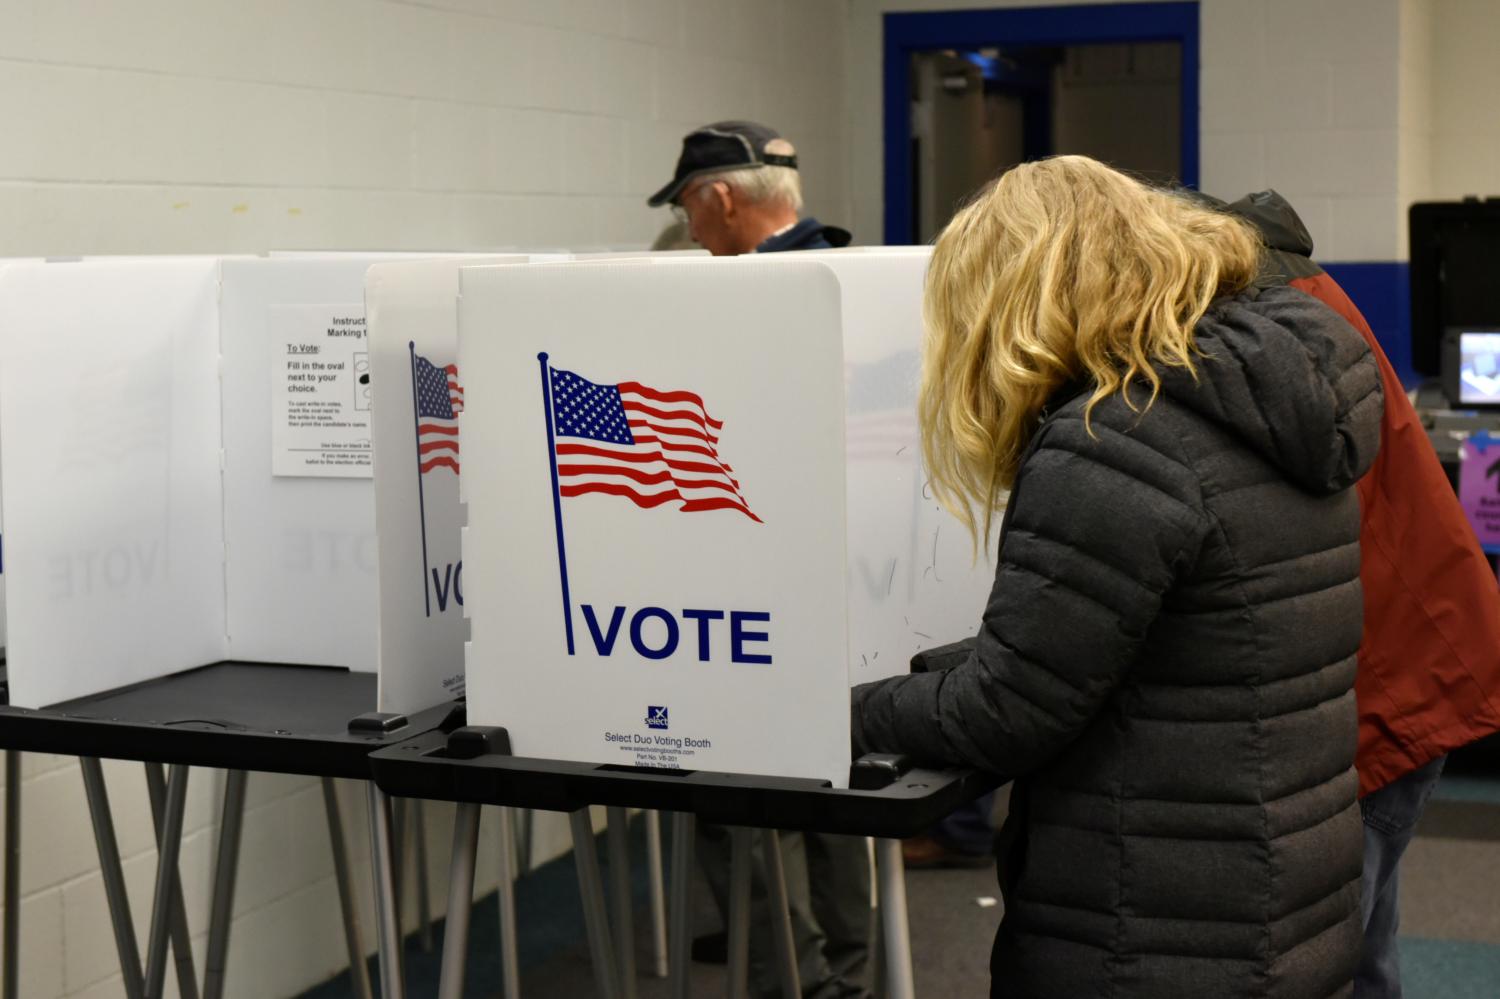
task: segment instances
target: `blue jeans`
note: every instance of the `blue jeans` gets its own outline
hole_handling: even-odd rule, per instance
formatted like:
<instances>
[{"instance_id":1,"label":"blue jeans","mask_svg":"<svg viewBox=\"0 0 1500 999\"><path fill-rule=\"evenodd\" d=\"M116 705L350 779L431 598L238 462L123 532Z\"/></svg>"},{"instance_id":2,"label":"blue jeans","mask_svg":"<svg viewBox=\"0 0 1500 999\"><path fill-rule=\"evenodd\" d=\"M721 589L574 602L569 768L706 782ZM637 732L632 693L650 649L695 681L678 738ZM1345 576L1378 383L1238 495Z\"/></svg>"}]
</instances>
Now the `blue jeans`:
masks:
<instances>
[{"instance_id":1,"label":"blue jeans","mask_svg":"<svg viewBox=\"0 0 1500 999\"><path fill-rule=\"evenodd\" d=\"M1446 757L1440 757L1360 800L1364 826L1364 856L1361 891L1364 944L1354 986L1355 999L1400 999L1402 992L1397 941L1399 922L1399 864L1427 802L1440 777Z\"/></svg>"},{"instance_id":2,"label":"blue jeans","mask_svg":"<svg viewBox=\"0 0 1500 999\"><path fill-rule=\"evenodd\" d=\"M946 849L972 856L987 856L993 853L995 832L992 821L992 816L996 791L992 791L962 806L939 822L931 832L932 837Z\"/></svg>"}]
</instances>

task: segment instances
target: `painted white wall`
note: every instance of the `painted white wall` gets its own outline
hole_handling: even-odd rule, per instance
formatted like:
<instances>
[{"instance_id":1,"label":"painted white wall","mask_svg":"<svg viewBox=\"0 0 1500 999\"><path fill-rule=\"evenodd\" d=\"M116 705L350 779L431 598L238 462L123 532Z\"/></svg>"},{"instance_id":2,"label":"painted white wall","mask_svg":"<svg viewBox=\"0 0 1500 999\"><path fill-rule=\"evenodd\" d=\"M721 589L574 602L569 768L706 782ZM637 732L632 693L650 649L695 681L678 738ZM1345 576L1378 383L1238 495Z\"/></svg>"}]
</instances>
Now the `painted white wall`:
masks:
<instances>
[{"instance_id":1,"label":"painted white wall","mask_svg":"<svg viewBox=\"0 0 1500 999\"><path fill-rule=\"evenodd\" d=\"M1323 259L1345 261L1398 259L1405 256L1398 162L1398 60L1402 0L1200 0L1201 187L1211 193L1231 197L1272 186L1291 198L1310 226ZM851 190L855 231L866 236L881 230L883 205L882 103L859 95L880 95L883 81L882 16L887 12L1034 6L1036 0L852 0L848 51L851 135Z\"/></svg>"},{"instance_id":2,"label":"painted white wall","mask_svg":"<svg viewBox=\"0 0 1500 999\"><path fill-rule=\"evenodd\" d=\"M1435 72L1438 66L1434 52L1437 12L1448 0L1401 0L1400 14L1398 114L1399 174L1399 259L1409 257L1407 210L1412 203L1440 196L1437 178L1439 151L1435 141L1438 131ZM1500 11L1488 4L1486 22L1493 22L1492 32L1495 40L1500 41ZM1487 109L1475 122L1492 121L1494 116ZM1500 129L1496 129L1491 136L1500 150ZM1445 197L1459 196L1446 192ZM1453 145L1445 141L1444 148Z\"/></svg>"},{"instance_id":3,"label":"painted white wall","mask_svg":"<svg viewBox=\"0 0 1500 999\"><path fill-rule=\"evenodd\" d=\"M713 119L748 117L776 124L802 153L809 208L832 222L848 222L843 84L844 0L133 0L0 0L0 256L257 251L273 248L489 249L494 247L646 245L670 219L643 199L670 177L682 133Z\"/></svg>"},{"instance_id":4,"label":"painted white wall","mask_svg":"<svg viewBox=\"0 0 1500 999\"><path fill-rule=\"evenodd\" d=\"M1500 61L1495 57L1500 43L1500 7L1481 0L1406 0L1419 8L1425 7L1430 35L1425 48L1413 50L1413 60L1425 58L1429 64L1430 92L1426 105L1413 103L1414 125L1419 114L1430 124L1432 182L1429 196L1451 200L1467 195L1500 196L1500 118L1494 110L1494 95L1500 91Z\"/></svg>"}]
</instances>

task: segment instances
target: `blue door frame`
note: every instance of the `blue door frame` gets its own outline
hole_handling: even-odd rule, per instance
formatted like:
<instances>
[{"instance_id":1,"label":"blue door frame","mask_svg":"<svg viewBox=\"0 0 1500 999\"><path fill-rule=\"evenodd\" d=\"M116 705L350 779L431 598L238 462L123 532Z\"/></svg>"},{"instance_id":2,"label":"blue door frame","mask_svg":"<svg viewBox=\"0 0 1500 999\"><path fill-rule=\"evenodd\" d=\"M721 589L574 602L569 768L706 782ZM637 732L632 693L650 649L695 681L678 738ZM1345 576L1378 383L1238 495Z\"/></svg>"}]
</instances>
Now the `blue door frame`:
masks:
<instances>
[{"instance_id":1,"label":"blue door frame","mask_svg":"<svg viewBox=\"0 0 1500 999\"><path fill-rule=\"evenodd\" d=\"M910 111L910 63L912 52L936 49L974 49L1000 45L1060 46L1095 43L1175 41L1181 44L1181 182L1195 188L1199 179L1199 14L1197 2L1149 2L885 14L884 19L884 151L885 243L908 244L915 238L911 228Z\"/></svg>"}]
</instances>

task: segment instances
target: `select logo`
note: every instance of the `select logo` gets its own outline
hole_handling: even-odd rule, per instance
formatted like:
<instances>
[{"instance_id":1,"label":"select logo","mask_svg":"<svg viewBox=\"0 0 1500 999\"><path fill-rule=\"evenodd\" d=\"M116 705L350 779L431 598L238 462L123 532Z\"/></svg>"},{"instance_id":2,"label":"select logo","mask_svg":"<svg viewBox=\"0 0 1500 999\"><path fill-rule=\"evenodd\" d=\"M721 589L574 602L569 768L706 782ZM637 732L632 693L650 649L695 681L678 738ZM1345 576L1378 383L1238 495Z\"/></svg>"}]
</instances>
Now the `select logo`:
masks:
<instances>
[{"instance_id":1,"label":"select logo","mask_svg":"<svg viewBox=\"0 0 1500 999\"><path fill-rule=\"evenodd\" d=\"M668 706L648 706L646 720L647 728L665 730L669 728Z\"/></svg>"}]
</instances>

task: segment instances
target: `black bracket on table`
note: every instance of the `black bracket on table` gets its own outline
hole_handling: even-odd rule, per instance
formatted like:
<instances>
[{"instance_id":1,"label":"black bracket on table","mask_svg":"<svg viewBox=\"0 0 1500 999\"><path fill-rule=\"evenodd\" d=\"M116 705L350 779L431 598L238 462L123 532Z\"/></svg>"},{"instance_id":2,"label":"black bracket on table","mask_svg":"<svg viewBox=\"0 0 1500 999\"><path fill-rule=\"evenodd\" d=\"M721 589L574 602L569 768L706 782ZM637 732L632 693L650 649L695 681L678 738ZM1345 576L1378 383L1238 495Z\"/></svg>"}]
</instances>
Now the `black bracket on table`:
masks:
<instances>
[{"instance_id":1,"label":"black bracket on table","mask_svg":"<svg viewBox=\"0 0 1500 999\"><path fill-rule=\"evenodd\" d=\"M408 718L402 714L376 711L364 713L350 720L348 730L351 735L385 735L409 725Z\"/></svg>"},{"instance_id":2,"label":"black bracket on table","mask_svg":"<svg viewBox=\"0 0 1500 999\"><path fill-rule=\"evenodd\" d=\"M892 785L911 769L912 762L908 757L895 754L865 754L851 764L849 785L852 790L878 790Z\"/></svg>"},{"instance_id":3,"label":"black bracket on table","mask_svg":"<svg viewBox=\"0 0 1500 999\"><path fill-rule=\"evenodd\" d=\"M471 760L484 756L512 756L511 745L507 729L502 727L462 726L448 733L446 754L450 759Z\"/></svg>"}]
</instances>

